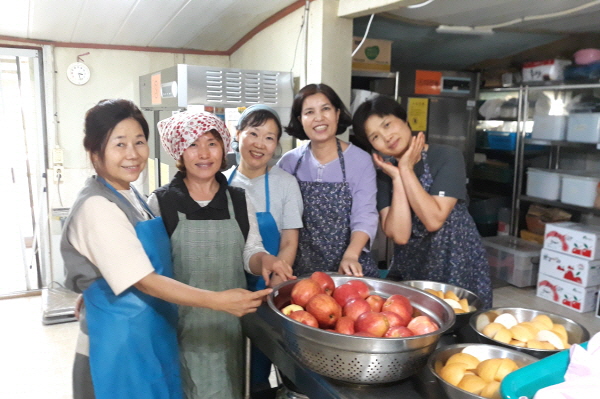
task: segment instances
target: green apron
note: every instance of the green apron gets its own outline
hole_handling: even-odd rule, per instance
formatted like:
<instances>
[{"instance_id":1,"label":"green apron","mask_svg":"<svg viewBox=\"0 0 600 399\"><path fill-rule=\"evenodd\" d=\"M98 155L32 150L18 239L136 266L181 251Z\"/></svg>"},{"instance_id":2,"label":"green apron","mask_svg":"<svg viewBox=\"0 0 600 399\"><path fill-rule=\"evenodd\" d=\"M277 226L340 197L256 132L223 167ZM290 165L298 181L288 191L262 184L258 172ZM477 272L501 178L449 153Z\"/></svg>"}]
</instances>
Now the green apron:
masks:
<instances>
[{"instance_id":1,"label":"green apron","mask_svg":"<svg viewBox=\"0 0 600 399\"><path fill-rule=\"evenodd\" d=\"M228 313L208 309L179 306L178 334L180 349L181 372L186 399L201 399L242 399L244 384L244 341L242 333L240 319ZM179 222L171 238L173 254L174 276L177 280L198 288L215 291L247 287L243 267L243 252L245 245L245 240L236 220L230 194L226 190L230 219L220 220L187 220L186 215L179 212Z\"/></svg>"}]
</instances>

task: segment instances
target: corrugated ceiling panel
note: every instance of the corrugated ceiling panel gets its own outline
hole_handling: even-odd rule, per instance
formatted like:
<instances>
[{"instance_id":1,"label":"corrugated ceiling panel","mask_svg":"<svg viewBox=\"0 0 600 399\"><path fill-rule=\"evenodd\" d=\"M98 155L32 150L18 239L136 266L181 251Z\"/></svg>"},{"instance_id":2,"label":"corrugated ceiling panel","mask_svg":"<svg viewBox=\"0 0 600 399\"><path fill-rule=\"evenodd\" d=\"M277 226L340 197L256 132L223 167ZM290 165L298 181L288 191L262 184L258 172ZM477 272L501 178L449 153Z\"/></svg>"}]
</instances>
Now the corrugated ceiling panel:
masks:
<instances>
[{"instance_id":1,"label":"corrugated ceiling panel","mask_svg":"<svg viewBox=\"0 0 600 399\"><path fill-rule=\"evenodd\" d=\"M138 0L109 0L103 2L87 1L81 13L70 41L76 42L93 43L111 43L116 32L118 32L132 9Z\"/></svg>"},{"instance_id":2,"label":"corrugated ceiling panel","mask_svg":"<svg viewBox=\"0 0 600 399\"><path fill-rule=\"evenodd\" d=\"M18 37L28 37L29 19L29 5L30 1L3 1L0 4L0 34L3 35Z\"/></svg>"},{"instance_id":3,"label":"corrugated ceiling panel","mask_svg":"<svg viewBox=\"0 0 600 399\"><path fill-rule=\"evenodd\" d=\"M35 39L50 40L64 42L68 42L72 40L74 31L86 2L78 0L48 1L37 0L30 0L33 5L32 8L31 25L29 37Z\"/></svg>"}]
</instances>

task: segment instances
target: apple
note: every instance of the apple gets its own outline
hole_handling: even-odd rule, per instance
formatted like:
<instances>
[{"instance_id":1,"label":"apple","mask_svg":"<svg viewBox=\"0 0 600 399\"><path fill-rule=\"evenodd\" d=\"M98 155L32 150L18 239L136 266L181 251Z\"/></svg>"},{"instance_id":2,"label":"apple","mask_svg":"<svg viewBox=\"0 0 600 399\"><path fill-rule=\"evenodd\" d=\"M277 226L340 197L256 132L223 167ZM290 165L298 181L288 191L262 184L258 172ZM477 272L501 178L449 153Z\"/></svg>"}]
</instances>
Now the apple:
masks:
<instances>
[{"instance_id":1,"label":"apple","mask_svg":"<svg viewBox=\"0 0 600 399\"><path fill-rule=\"evenodd\" d=\"M375 312L380 312L383 304L384 304L385 300L381 296L377 295L370 295L365 299L369 304L371 306L371 310Z\"/></svg>"},{"instance_id":2,"label":"apple","mask_svg":"<svg viewBox=\"0 0 600 399\"><path fill-rule=\"evenodd\" d=\"M298 281L294 286L291 293L291 299L292 303L300 306L305 307L309 300L314 296L318 294L323 293L323 291L319 285L315 280L309 278Z\"/></svg>"},{"instance_id":3,"label":"apple","mask_svg":"<svg viewBox=\"0 0 600 399\"><path fill-rule=\"evenodd\" d=\"M335 331L342 334L353 335L355 332L354 324L354 320L346 316L342 316L337 322L335 327Z\"/></svg>"},{"instance_id":4,"label":"apple","mask_svg":"<svg viewBox=\"0 0 600 399\"><path fill-rule=\"evenodd\" d=\"M407 337L414 336L414 333L408 328L404 326L393 326L388 329L384 335L384 337L392 338Z\"/></svg>"},{"instance_id":5,"label":"apple","mask_svg":"<svg viewBox=\"0 0 600 399\"><path fill-rule=\"evenodd\" d=\"M411 320L412 318L413 308L409 300L405 297L401 295L396 294L389 297L384 303L382 307L381 311L390 311L395 313L405 319Z\"/></svg>"},{"instance_id":6,"label":"apple","mask_svg":"<svg viewBox=\"0 0 600 399\"><path fill-rule=\"evenodd\" d=\"M320 328L333 328L340 317L342 317L342 307L330 296L324 293L314 295L306 305L306 310L316 318Z\"/></svg>"},{"instance_id":7,"label":"apple","mask_svg":"<svg viewBox=\"0 0 600 399\"><path fill-rule=\"evenodd\" d=\"M351 280L346 283L348 284L354 286L359 294L363 299L367 298L370 294L370 290L368 285L364 282L360 280Z\"/></svg>"},{"instance_id":8,"label":"apple","mask_svg":"<svg viewBox=\"0 0 600 399\"><path fill-rule=\"evenodd\" d=\"M424 315L418 316L412 319L407 326L415 335L421 335L433 332L439 329L439 327L436 322L432 320L429 316Z\"/></svg>"},{"instance_id":9,"label":"apple","mask_svg":"<svg viewBox=\"0 0 600 399\"><path fill-rule=\"evenodd\" d=\"M300 310L290 313L289 317L303 324L313 327L318 328L318 323L316 318L308 312L304 310Z\"/></svg>"},{"instance_id":10,"label":"apple","mask_svg":"<svg viewBox=\"0 0 600 399\"><path fill-rule=\"evenodd\" d=\"M411 320L410 318L405 318L393 312L389 311L382 311L381 314L384 314L388 320L390 327L401 326L402 326L406 327Z\"/></svg>"},{"instance_id":11,"label":"apple","mask_svg":"<svg viewBox=\"0 0 600 399\"><path fill-rule=\"evenodd\" d=\"M360 295L354 286L345 283L336 288L333 293L333 297L342 307L348 302L352 299L357 298L361 298Z\"/></svg>"},{"instance_id":12,"label":"apple","mask_svg":"<svg viewBox=\"0 0 600 399\"><path fill-rule=\"evenodd\" d=\"M355 330L358 332L367 332L377 337L381 337L385 334L389 327L389 323L385 315L370 311L359 316L355 323Z\"/></svg>"},{"instance_id":13,"label":"apple","mask_svg":"<svg viewBox=\"0 0 600 399\"><path fill-rule=\"evenodd\" d=\"M335 284L331 276L324 272L316 271L311 275L310 279L311 279L317 282L325 294L332 295L335 288Z\"/></svg>"},{"instance_id":14,"label":"apple","mask_svg":"<svg viewBox=\"0 0 600 399\"><path fill-rule=\"evenodd\" d=\"M343 316L350 317L354 321L362 314L366 312L371 311L371 307L366 300L359 298L354 298L347 302L343 309Z\"/></svg>"},{"instance_id":15,"label":"apple","mask_svg":"<svg viewBox=\"0 0 600 399\"><path fill-rule=\"evenodd\" d=\"M291 304L281 309L281 312L286 315L289 316L292 312L300 310L305 310L300 306L295 304Z\"/></svg>"}]
</instances>

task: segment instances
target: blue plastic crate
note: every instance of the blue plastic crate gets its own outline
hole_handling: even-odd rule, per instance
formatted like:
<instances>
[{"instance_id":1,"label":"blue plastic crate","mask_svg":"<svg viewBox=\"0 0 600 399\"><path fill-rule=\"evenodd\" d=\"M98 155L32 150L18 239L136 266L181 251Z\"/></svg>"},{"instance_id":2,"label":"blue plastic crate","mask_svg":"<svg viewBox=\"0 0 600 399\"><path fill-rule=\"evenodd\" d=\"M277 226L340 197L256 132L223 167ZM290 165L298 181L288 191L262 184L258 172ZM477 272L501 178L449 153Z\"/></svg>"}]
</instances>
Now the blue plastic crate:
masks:
<instances>
[{"instance_id":1,"label":"blue plastic crate","mask_svg":"<svg viewBox=\"0 0 600 399\"><path fill-rule=\"evenodd\" d=\"M501 150L514 151L516 147L516 140L517 136L516 132L508 132L492 131L488 131L487 136L489 147L492 149Z\"/></svg>"}]
</instances>

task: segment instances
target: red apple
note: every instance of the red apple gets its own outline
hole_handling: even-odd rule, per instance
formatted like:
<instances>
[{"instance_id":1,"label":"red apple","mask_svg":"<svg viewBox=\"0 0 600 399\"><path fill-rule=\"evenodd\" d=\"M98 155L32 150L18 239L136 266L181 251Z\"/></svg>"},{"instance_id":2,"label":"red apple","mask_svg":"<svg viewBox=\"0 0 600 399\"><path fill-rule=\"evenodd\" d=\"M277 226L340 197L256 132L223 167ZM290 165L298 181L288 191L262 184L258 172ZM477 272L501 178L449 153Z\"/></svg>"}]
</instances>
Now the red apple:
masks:
<instances>
[{"instance_id":1,"label":"red apple","mask_svg":"<svg viewBox=\"0 0 600 399\"><path fill-rule=\"evenodd\" d=\"M370 294L370 290L368 285L364 282L360 280L351 280L346 283L348 284L354 286L359 294L363 299L367 298Z\"/></svg>"},{"instance_id":2,"label":"red apple","mask_svg":"<svg viewBox=\"0 0 600 399\"><path fill-rule=\"evenodd\" d=\"M315 280L319 285L325 294L332 295L335 288L335 284L331 276L324 272L316 271L311 275L310 279Z\"/></svg>"},{"instance_id":3,"label":"red apple","mask_svg":"<svg viewBox=\"0 0 600 399\"><path fill-rule=\"evenodd\" d=\"M371 310L375 312L380 312L383 304L385 301L381 296L377 295L370 295L365 299L369 304L371 306Z\"/></svg>"},{"instance_id":4,"label":"red apple","mask_svg":"<svg viewBox=\"0 0 600 399\"><path fill-rule=\"evenodd\" d=\"M318 328L318 323L316 318L308 312L303 310L295 311L290 314L289 317L303 324L313 327Z\"/></svg>"},{"instance_id":5,"label":"red apple","mask_svg":"<svg viewBox=\"0 0 600 399\"><path fill-rule=\"evenodd\" d=\"M329 295L322 293L314 296L307 304L305 309L317 319L320 328L333 328L340 317L342 317L342 307Z\"/></svg>"},{"instance_id":6,"label":"red apple","mask_svg":"<svg viewBox=\"0 0 600 399\"><path fill-rule=\"evenodd\" d=\"M414 336L414 334L411 330L406 327L402 326L393 326L395 327L390 327L385 334L384 337L393 338Z\"/></svg>"},{"instance_id":7,"label":"red apple","mask_svg":"<svg viewBox=\"0 0 600 399\"><path fill-rule=\"evenodd\" d=\"M416 335L421 335L433 332L439 329L439 327L436 322L432 320L429 316L424 315L422 316L418 316L411 320L407 327Z\"/></svg>"},{"instance_id":8,"label":"red apple","mask_svg":"<svg viewBox=\"0 0 600 399\"><path fill-rule=\"evenodd\" d=\"M366 312L371 311L371 307L366 300L359 298L354 298L347 302L343 309L343 316L350 317L354 321L362 314Z\"/></svg>"},{"instance_id":9,"label":"red apple","mask_svg":"<svg viewBox=\"0 0 600 399\"><path fill-rule=\"evenodd\" d=\"M352 335L356 336L367 337L377 338L377 336L372 334L368 332L357 332Z\"/></svg>"},{"instance_id":10,"label":"red apple","mask_svg":"<svg viewBox=\"0 0 600 399\"><path fill-rule=\"evenodd\" d=\"M343 316L338 320L336 324L335 331L342 334L353 335L355 332L354 324L354 320L346 316Z\"/></svg>"},{"instance_id":11,"label":"red apple","mask_svg":"<svg viewBox=\"0 0 600 399\"><path fill-rule=\"evenodd\" d=\"M383 314L387 317L390 327L401 326L406 327L411 320L411 319L407 318L403 318L403 317L393 312L389 311L382 311L381 314Z\"/></svg>"},{"instance_id":12,"label":"red apple","mask_svg":"<svg viewBox=\"0 0 600 399\"><path fill-rule=\"evenodd\" d=\"M355 330L358 332L367 332L377 337L382 337L389 328L389 323L385 315L370 311L359 316L355 323Z\"/></svg>"},{"instance_id":13,"label":"red apple","mask_svg":"<svg viewBox=\"0 0 600 399\"><path fill-rule=\"evenodd\" d=\"M390 311L395 313L405 319L411 320L412 318L413 307L412 306L407 298L398 294L396 294L391 296L386 300L382 306L381 311Z\"/></svg>"},{"instance_id":14,"label":"red apple","mask_svg":"<svg viewBox=\"0 0 600 399\"><path fill-rule=\"evenodd\" d=\"M317 281L310 279L299 280L294 286L291 293L291 300L293 304L296 304L305 308L309 300L314 296L323 292Z\"/></svg>"},{"instance_id":15,"label":"red apple","mask_svg":"<svg viewBox=\"0 0 600 399\"><path fill-rule=\"evenodd\" d=\"M360 294L357 291L355 287L347 283L341 285L335 289L333 293L333 297L342 307L348 302L352 299L356 298L360 298Z\"/></svg>"}]
</instances>

